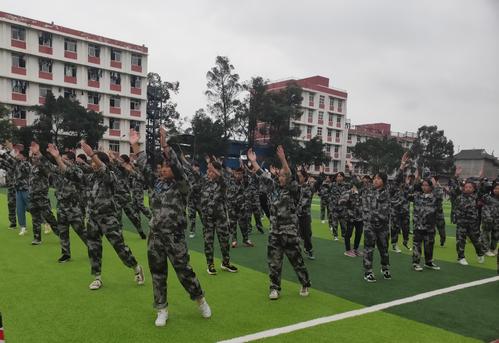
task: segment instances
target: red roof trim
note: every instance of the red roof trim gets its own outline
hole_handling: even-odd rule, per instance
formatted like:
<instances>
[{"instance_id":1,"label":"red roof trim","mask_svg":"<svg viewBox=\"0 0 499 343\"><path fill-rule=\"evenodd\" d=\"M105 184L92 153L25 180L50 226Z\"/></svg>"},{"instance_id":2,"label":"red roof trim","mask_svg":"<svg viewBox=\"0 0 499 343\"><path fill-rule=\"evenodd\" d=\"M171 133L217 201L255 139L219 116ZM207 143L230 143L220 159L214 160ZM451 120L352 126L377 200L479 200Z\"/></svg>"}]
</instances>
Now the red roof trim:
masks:
<instances>
[{"instance_id":1,"label":"red roof trim","mask_svg":"<svg viewBox=\"0 0 499 343\"><path fill-rule=\"evenodd\" d=\"M345 92L339 91L322 85L318 85L310 84L310 77L305 79L301 79L297 80L292 79L273 83L267 85L267 90L275 90L279 89L284 88L289 84L294 82L300 86L305 89L309 89L321 92L332 95L338 96L346 99L349 95Z\"/></svg>"},{"instance_id":2,"label":"red roof trim","mask_svg":"<svg viewBox=\"0 0 499 343\"><path fill-rule=\"evenodd\" d=\"M149 53L147 47L125 42L77 30L68 28L66 27L40 21L0 11L0 18L4 18L11 21L14 21L27 26L34 26L39 28L43 30L50 30L58 32L63 34L75 36L80 38L97 42L104 44L107 44L131 50L145 54Z\"/></svg>"}]
</instances>

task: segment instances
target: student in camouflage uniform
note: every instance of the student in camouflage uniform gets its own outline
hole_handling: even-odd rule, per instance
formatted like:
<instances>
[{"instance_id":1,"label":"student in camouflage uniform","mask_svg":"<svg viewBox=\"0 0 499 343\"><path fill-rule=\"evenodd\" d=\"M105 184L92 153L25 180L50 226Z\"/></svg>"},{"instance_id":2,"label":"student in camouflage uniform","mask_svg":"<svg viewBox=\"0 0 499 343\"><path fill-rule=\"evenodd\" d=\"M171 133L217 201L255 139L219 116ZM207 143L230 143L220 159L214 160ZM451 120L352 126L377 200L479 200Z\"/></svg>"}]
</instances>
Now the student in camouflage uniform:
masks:
<instances>
[{"instance_id":1,"label":"student in camouflage uniform","mask_svg":"<svg viewBox=\"0 0 499 343\"><path fill-rule=\"evenodd\" d=\"M134 269L135 277L135 281L140 285L144 284L144 278L143 269L137 262L129 247L125 244L122 232L118 218L117 207L114 196L115 189L117 182L116 177L109 167L110 161L108 155L100 151L94 152L91 147L82 141L81 146L84 152L91 157L91 164L93 171L89 180L91 187L88 206L87 241L88 247L88 251L91 267L91 272L96 278L88 287L92 290L96 290L101 288L103 284L101 277L102 253L102 236L104 235L112 246L123 263L128 267Z\"/></svg>"},{"instance_id":2,"label":"student in camouflage uniform","mask_svg":"<svg viewBox=\"0 0 499 343\"><path fill-rule=\"evenodd\" d=\"M438 231L440 239L440 245L442 248L445 244L446 238L446 234L445 225L446 227L444 212L443 208L444 192L444 188L440 185L438 176L435 176L434 179L435 183L434 188L434 192L437 192L437 204L436 223L436 227Z\"/></svg>"},{"instance_id":3,"label":"student in camouflage uniform","mask_svg":"<svg viewBox=\"0 0 499 343\"><path fill-rule=\"evenodd\" d=\"M340 198L339 204L346 207L346 212L347 228L345 236L345 250L344 255L350 257L362 256L359 250L359 247L363 229L362 204L362 197L358 187L361 186L354 182L351 189L343 193ZM351 249L351 238L355 228L355 235L353 249Z\"/></svg>"},{"instance_id":4,"label":"student in camouflage uniform","mask_svg":"<svg viewBox=\"0 0 499 343\"><path fill-rule=\"evenodd\" d=\"M79 186L80 191L79 202L82 215L82 219L85 224L86 218L87 208L89 195L91 190L89 179L92 173L92 169L88 162L87 158L85 154L79 154L76 158L76 164L80 167L84 174L82 181Z\"/></svg>"},{"instance_id":5,"label":"student in camouflage uniform","mask_svg":"<svg viewBox=\"0 0 499 343\"><path fill-rule=\"evenodd\" d=\"M496 180L492 185L490 192L483 197L482 218L482 233L481 240L487 256L496 256L497 243L499 239L499 184Z\"/></svg>"},{"instance_id":6,"label":"student in camouflage uniform","mask_svg":"<svg viewBox=\"0 0 499 343\"><path fill-rule=\"evenodd\" d=\"M130 182L132 201L132 206L135 212L142 213L149 221L152 216L150 209L144 205L144 195L145 183L144 176L136 166L136 160L133 154L133 159L130 163L134 172L130 173Z\"/></svg>"},{"instance_id":7,"label":"student in camouflage uniform","mask_svg":"<svg viewBox=\"0 0 499 343\"><path fill-rule=\"evenodd\" d=\"M249 225L248 207L246 195L247 180L242 167L237 169L226 172L226 178L228 182L227 191L228 212L229 220L229 227L231 239L231 244L232 248L237 248L237 229L239 226L243 240L243 246L252 247L255 245L249 240L248 223Z\"/></svg>"},{"instance_id":8,"label":"student in camouflage uniform","mask_svg":"<svg viewBox=\"0 0 499 343\"><path fill-rule=\"evenodd\" d=\"M80 191L80 186L83 181L84 175L82 169L76 164L74 152L66 152L61 156L56 146L49 144L47 152L51 154L58 166L52 168L52 174L55 178L56 197L58 202L57 211L58 228L61 247L61 256L57 262L63 263L69 261L71 258L69 225L71 225L84 244L87 245L86 231L79 201Z\"/></svg>"},{"instance_id":9,"label":"student in camouflage uniform","mask_svg":"<svg viewBox=\"0 0 499 343\"><path fill-rule=\"evenodd\" d=\"M461 192L459 188L458 178L463 168L457 167L455 177L451 185L453 191L459 194L456 199L455 206L456 228L456 249L458 258L458 262L462 265L468 265L465 255L466 238L469 237L475 249L479 263L484 263L484 254L482 245L479 240L480 236L478 201L478 197L475 184L470 181L466 181Z\"/></svg>"},{"instance_id":10,"label":"student in camouflage uniform","mask_svg":"<svg viewBox=\"0 0 499 343\"><path fill-rule=\"evenodd\" d=\"M202 176L200 172L200 168L199 163L195 161L191 164L186 161L183 166L187 165L191 166L190 170L192 171L188 174L190 186L190 191L188 199L188 210L189 216L190 232L189 237L194 239L196 228L196 214L198 214L199 218L202 219L201 212L201 197Z\"/></svg>"},{"instance_id":11,"label":"student in camouflage uniform","mask_svg":"<svg viewBox=\"0 0 499 343\"><path fill-rule=\"evenodd\" d=\"M422 271L423 269L420 264L423 244L424 248L424 254L425 262L424 267L435 270L441 270L433 261L433 255L435 239L435 230L439 205L442 202L443 192L440 186L435 179L426 179L414 186L414 222L413 253L412 263L414 271Z\"/></svg>"},{"instance_id":12,"label":"student in camouflage uniform","mask_svg":"<svg viewBox=\"0 0 499 343\"><path fill-rule=\"evenodd\" d=\"M283 255L286 254L297 275L301 285L300 296L308 296L309 292L308 289L311 285L308 272L301 253L296 203L299 198L300 192L298 184L291 178L291 171L288 165L283 148L280 145L277 149L277 155L283 167L278 171L272 168L271 170L278 178L277 182L264 174L257 163L256 155L251 148L247 152L248 158L251 162L254 169L261 182L265 184L266 189L269 199L271 218L271 224L268 243L267 256L269 269L270 285L270 290L269 299L274 300L279 299L279 293L281 289L281 277L282 271Z\"/></svg>"},{"instance_id":13,"label":"student in camouflage uniform","mask_svg":"<svg viewBox=\"0 0 499 343\"><path fill-rule=\"evenodd\" d=\"M16 193L16 207L17 217L20 227L19 235L23 235L27 233L26 226L26 212L28 207L29 189L29 178L31 167L26 158L23 145L19 145L13 146L11 142L7 141L5 145L7 150L1 157L4 164L12 171L13 177L13 182Z\"/></svg>"},{"instance_id":14,"label":"student in camouflage uniform","mask_svg":"<svg viewBox=\"0 0 499 343\"><path fill-rule=\"evenodd\" d=\"M50 171L47 165L47 160L40 152L40 148L38 143L32 141L30 149L30 154L31 170L29 180L29 208L32 218L32 223L34 240L32 241L32 245L37 245L41 244L41 227L44 222L48 223L56 235L59 235L57 228L57 221L52 212L50 201L48 196L49 186L49 177Z\"/></svg>"},{"instance_id":15,"label":"student in camouflage uniform","mask_svg":"<svg viewBox=\"0 0 499 343\"><path fill-rule=\"evenodd\" d=\"M312 230L311 207L313 195L317 192L321 185L324 177L323 172L323 168L321 165L319 178L316 180L306 172L307 171L303 168L297 171L298 181L300 188L300 194L297 209L299 234L303 241L306 255L310 260L315 260L315 257L313 253L312 238Z\"/></svg>"},{"instance_id":16,"label":"student in camouflage uniform","mask_svg":"<svg viewBox=\"0 0 499 343\"><path fill-rule=\"evenodd\" d=\"M16 216L16 191L14 181L14 169L12 165L0 157L0 168L6 171L5 178L5 185L7 189L7 193L8 215L10 224L9 227L11 229L16 229L17 225Z\"/></svg>"},{"instance_id":17,"label":"student in camouflage uniform","mask_svg":"<svg viewBox=\"0 0 499 343\"><path fill-rule=\"evenodd\" d=\"M342 194L350 189L350 183L345 181L345 175L342 171L336 174L335 181L331 185L329 195L329 209L331 220L332 226L330 229L333 235L334 240L338 242L338 223L340 226L341 232L341 236L345 237L347 225L346 220L346 215L344 206L340 205L338 202Z\"/></svg>"},{"instance_id":18,"label":"student in camouflage uniform","mask_svg":"<svg viewBox=\"0 0 499 343\"><path fill-rule=\"evenodd\" d=\"M264 233L263 226L261 219L260 197L260 189L259 180L254 173L254 171L250 168L248 175L248 186L246 191L248 199L249 221L249 232L252 232L252 225L251 218L254 217L256 229L261 233Z\"/></svg>"},{"instance_id":19,"label":"student in camouflage uniform","mask_svg":"<svg viewBox=\"0 0 499 343\"><path fill-rule=\"evenodd\" d=\"M146 235L143 231L140 215L140 212L136 211L133 206L130 190L130 174L134 173L133 168L127 155L123 155L119 156L116 152L110 152L110 156L111 162L110 167L116 176L117 178L117 183L115 189L115 197L117 208L118 219L120 223L120 227L123 227L122 221L123 211L139 234L142 239L146 239Z\"/></svg>"},{"instance_id":20,"label":"student in camouflage uniform","mask_svg":"<svg viewBox=\"0 0 499 343\"><path fill-rule=\"evenodd\" d=\"M206 318L211 317L211 311L204 297L204 293L198 280L189 263L190 258L188 252L185 236L187 225L185 213L189 188L189 183L175 152L166 143L165 129L161 128L161 143L163 151L163 159L160 163L160 173L157 177L147 164L147 158L144 152L140 152L138 143L139 135L133 129L130 134L130 143L134 152L138 156L137 163L140 170L145 176L152 189L150 202L152 211L151 226L148 241L148 256L149 266L153 282L154 308L158 311L155 326L164 326L168 317L167 285L168 271L168 260L170 261L180 282L192 299L197 301L202 315Z\"/></svg>"},{"instance_id":21,"label":"student in camouflage uniform","mask_svg":"<svg viewBox=\"0 0 499 343\"><path fill-rule=\"evenodd\" d=\"M389 218L390 200L388 190L386 189L387 177L386 173L378 173L374 176L373 183L373 187L362 192L362 205L364 228L364 254L363 258L364 278L367 282L377 282L373 270L373 256L375 245L378 248L381 259L381 268L384 278L388 280L392 278L389 268L389 255L388 251L389 237Z\"/></svg>"},{"instance_id":22,"label":"student in camouflage uniform","mask_svg":"<svg viewBox=\"0 0 499 343\"><path fill-rule=\"evenodd\" d=\"M325 219L328 218L329 221L329 208L328 204L329 200L329 195L331 183L329 174L322 184L319 190L320 204L320 219L322 223L325 223ZM331 228L333 223L329 223Z\"/></svg>"},{"instance_id":23,"label":"student in camouflage uniform","mask_svg":"<svg viewBox=\"0 0 499 343\"><path fill-rule=\"evenodd\" d=\"M410 178L408 177L404 179L404 175L399 173L394 183L390 188L390 223L391 239L392 249L399 254L401 251L397 245L400 233L402 233L403 239L403 246L409 250L411 250L408 244L409 238L410 214L410 206L409 195L411 187L410 182Z\"/></svg>"}]
</instances>

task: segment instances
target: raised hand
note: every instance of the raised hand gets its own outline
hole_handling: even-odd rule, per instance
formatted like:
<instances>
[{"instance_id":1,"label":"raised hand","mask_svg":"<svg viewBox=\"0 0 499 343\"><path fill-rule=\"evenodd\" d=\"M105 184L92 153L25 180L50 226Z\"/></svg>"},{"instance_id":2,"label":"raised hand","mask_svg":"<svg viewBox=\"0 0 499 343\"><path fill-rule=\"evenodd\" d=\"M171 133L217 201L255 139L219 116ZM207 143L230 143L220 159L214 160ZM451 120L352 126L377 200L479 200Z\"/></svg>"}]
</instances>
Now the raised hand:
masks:
<instances>
[{"instance_id":1,"label":"raised hand","mask_svg":"<svg viewBox=\"0 0 499 343\"><path fill-rule=\"evenodd\" d=\"M131 129L129 135L129 141L130 145L132 145L137 144L140 138L140 137L137 131L133 129Z\"/></svg>"},{"instance_id":2,"label":"raised hand","mask_svg":"<svg viewBox=\"0 0 499 343\"><path fill-rule=\"evenodd\" d=\"M462 166L458 166L456 167L455 176L458 177L461 175L463 169Z\"/></svg>"},{"instance_id":3,"label":"raised hand","mask_svg":"<svg viewBox=\"0 0 499 343\"><path fill-rule=\"evenodd\" d=\"M353 167L352 163L350 159L347 159L346 161L346 165L349 170L352 171L353 171Z\"/></svg>"},{"instance_id":4,"label":"raised hand","mask_svg":"<svg viewBox=\"0 0 499 343\"><path fill-rule=\"evenodd\" d=\"M278 157L281 161L284 159L285 159L285 153L283 148L282 145L279 145L277 148L276 152Z\"/></svg>"},{"instance_id":5,"label":"raised hand","mask_svg":"<svg viewBox=\"0 0 499 343\"><path fill-rule=\"evenodd\" d=\"M83 140L80 142L82 150L84 151L86 155L92 157L94 153L92 148Z\"/></svg>"},{"instance_id":6,"label":"raised hand","mask_svg":"<svg viewBox=\"0 0 499 343\"><path fill-rule=\"evenodd\" d=\"M30 154L34 155L38 155L40 152L40 148L39 144L33 141L34 142L31 142L30 150Z\"/></svg>"},{"instance_id":7,"label":"raised hand","mask_svg":"<svg viewBox=\"0 0 499 343\"><path fill-rule=\"evenodd\" d=\"M256 162L257 158L256 154L251 147L249 150L248 148L247 156L249 161L252 162Z\"/></svg>"},{"instance_id":8,"label":"raised hand","mask_svg":"<svg viewBox=\"0 0 499 343\"><path fill-rule=\"evenodd\" d=\"M58 148L54 145L53 144L49 144L48 143L47 152L55 158L57 159L60 155Z\"/></svg>"}]
</instances>

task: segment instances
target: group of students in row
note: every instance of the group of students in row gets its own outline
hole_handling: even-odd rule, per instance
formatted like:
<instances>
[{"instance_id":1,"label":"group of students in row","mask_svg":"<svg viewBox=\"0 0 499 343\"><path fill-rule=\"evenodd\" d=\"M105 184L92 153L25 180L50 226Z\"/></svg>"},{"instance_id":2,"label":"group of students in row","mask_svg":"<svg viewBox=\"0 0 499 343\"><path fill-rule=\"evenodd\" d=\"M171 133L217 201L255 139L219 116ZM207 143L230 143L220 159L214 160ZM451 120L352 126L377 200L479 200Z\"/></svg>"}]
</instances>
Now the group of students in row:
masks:
<instances>
[{"instance_id":1,"label":"group of students in row","mask_svg":"<svg viewBox=\"0 0 499 343\"><path fill-rule=\"evenodd\" d=\"M254 246L249 237L251 216L260 217L253 204L259 199L248 189L257 189L264 194L270 222L267 252L270 283L269 298L274 300L280 297L283 258L285 254L297 274L301 286L299 295L309 295L310 279L302 254L302 243L308 259L315 259L312 248L311 205L314 193L319 192L322 198L327 185L329 217L333 238L338 239L338 224L345 242L347 256L363 256L364 279L369 282L376 281L373 266L374 248L378 248L381 258L381 271L385 279L391 279L388 249L391 225L391 240L394 245L402 228L406 247L408 239L402 222L408 219L393 210L405 207L404 193L411 192L414 206L413 268L419 272L422 250L424 246L425 268L440 269L433 261L433 247L437 217L442 205L442 192L435 180L418 178L414 184L405 183L404 173L410 158L405 153L393 185L389 187L386 173L361 178L351 173L349 181L342 172L337 174L334 182L326 181L323 173L314 178L303 168L291 169L281 146L275 151L281 167L270 166L269 171L262 170L253 149L247 151L249 165L233 170L225 168L219 159L207 158L207 174L202 176L198 167L168 145L166 131L161 128L161 150L153 160L158 162L152 167L138 143L138 133L130 131L130 142L133 152L132 158L94 150L83 141L80 148L86 153L77 157L71 150L61 153L50 143L44 155L35 141L31 144L29 158L25 158L21 147L6 143L6 150L0 152L0 162L12 177L18 215L27 202L33 218L34 246L41 243L40 226L45 220L60 238L62 254L59 263L70 260L69 229L70 224L87 246L93 280L89 288L95 291L103 286L101 274L102 254L102 235L107 238L124 264L134 270L134 280L141 286L144 282L144 272L124 240L122 230L122 211L126 214L144 239L140 217L141 212L150 219L147 252L153 288L154 306L157 310L156 326L164 326L168 318L167 285L168 259L172 265L181 283L192 299L196 300L203 317L210 318L211 310L204 297L204 292L190 264L186 238L188 227L187 207L189 207L191 227L190 237L194 235L195 215L199 212L203 228L204 248L208 274L213 275L217 273L214 263L214 236L218 238L222 257L221 270L234 273L239 270L230 262L230 247L237 247L237 230L241 232L244 246ZM460 263L465 265L464 246L467 235L472 239L479 261L483 262L484 250L477 237L478 219L477 192L473 183L465 183L462 188L457 181L453 189L459 194L455 203L457 226L457 246ZM495 184L489 194L482 197L482 214L491 212L492 230L497 243L499 185ZM48 194L50 177L56 190L57 203L57 220L52 216ZM144 208L143 189L149 190L149 209ZM359 251L360 237L364 233L364 251ZM355 228L354 248L350 249L350 239ZM19 218L22 233L25 227ZM348 162L349 171L354 170Z\"/></svg>"}]
</instances>

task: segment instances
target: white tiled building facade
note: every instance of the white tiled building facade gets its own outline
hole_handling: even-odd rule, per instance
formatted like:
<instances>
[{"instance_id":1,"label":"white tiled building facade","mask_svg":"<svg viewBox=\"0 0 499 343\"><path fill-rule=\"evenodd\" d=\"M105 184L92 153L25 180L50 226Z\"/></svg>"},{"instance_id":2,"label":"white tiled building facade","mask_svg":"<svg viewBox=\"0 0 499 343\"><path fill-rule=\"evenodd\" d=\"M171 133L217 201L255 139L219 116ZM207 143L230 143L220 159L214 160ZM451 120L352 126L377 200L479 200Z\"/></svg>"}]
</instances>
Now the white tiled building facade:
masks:
<instances>
[{"instance_id":1,"label":"white tiled building facade","mask_svg":"<svg viewBox=\"0 0 499 343\"><path fill-rule=\"evenodd\" d=\"M298 120L292 120L291 127L299 127L301 132L297 139L302 142L308 141L316 136L320 136L325 146L325 152L331 159L330 163L326 167L325 173L331 173L344 171L345 167L346 145L346 131L345 126L347 114L347 92L334 88L329 87L329 79L322 76L309 77L309 78L294 80L287 80L279 82L275 82L268 85L269 91L283 89L289 84L294 82L303 88L302 95L303 99L301 107L303 114ZM318 166L311 170L311 172L318 171ZM256 142L259 139L266 139L257 136Z\"/></svg>"},{"instance_id":2,"label":"white tiled building facade","mask_svg":"<svg viewBox=\"0 0 499 343\"><path fill-rule=\"evenodd\" d=\"M42 104L48 91L52 92L56 98L60 95L69 96L79 101L83 107L104 113L104 125L108 126L99 147L104 150L109 149L123 153L129 153L128 134L131 127L138 128L143 144L145 135L146 108L147 47L136 45L14 15L0 11L0 102L9 105L13 110L11 115L14 124L18 126L30 125L34 122L36 114L26 111L26 106Z\"/></svg>"}]
</instances>

